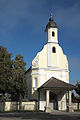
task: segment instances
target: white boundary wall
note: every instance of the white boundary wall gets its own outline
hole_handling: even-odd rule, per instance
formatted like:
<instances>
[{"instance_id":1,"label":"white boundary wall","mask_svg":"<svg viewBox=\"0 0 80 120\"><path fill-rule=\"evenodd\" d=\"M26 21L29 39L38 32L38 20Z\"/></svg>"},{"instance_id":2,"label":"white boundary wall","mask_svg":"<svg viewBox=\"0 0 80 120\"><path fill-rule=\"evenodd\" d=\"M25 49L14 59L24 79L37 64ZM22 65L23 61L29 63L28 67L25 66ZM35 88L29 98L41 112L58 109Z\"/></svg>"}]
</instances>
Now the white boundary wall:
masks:
<instances>
[{"instance_id":1,"label":"white boundary wall","mask_svg":"<svg viewBox=\"0 0 80 120\"><path fill-rule=\"evenodd\" d=\"M19 110L19 102L0 102L0 110L1 112L6 111L12 111ZM22 102L21 105L21 110L36 110L37 108L37 103L34 101L30 102Z\"/></svg>"}]
</instances>

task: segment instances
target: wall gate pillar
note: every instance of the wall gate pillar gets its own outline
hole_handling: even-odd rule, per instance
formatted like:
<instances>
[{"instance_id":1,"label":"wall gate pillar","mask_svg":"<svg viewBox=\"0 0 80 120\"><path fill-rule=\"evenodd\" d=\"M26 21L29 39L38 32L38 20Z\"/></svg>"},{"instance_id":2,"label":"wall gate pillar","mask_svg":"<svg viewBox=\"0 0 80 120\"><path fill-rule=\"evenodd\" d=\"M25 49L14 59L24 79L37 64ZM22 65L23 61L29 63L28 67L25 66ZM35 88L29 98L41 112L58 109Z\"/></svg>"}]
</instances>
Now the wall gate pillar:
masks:
<instances>
[{"instance_id":1,"label":"wall gate pillar","mask_svg":"<svg viewBox=\"0 0 80 120\"><path fill-rule=\"evenodd\" d=\"M68 95L69 105L69 112L73 112L72 104L70 103L72 103L71 92L72 91L68 91Z\"/></svg>"}]
</instances>

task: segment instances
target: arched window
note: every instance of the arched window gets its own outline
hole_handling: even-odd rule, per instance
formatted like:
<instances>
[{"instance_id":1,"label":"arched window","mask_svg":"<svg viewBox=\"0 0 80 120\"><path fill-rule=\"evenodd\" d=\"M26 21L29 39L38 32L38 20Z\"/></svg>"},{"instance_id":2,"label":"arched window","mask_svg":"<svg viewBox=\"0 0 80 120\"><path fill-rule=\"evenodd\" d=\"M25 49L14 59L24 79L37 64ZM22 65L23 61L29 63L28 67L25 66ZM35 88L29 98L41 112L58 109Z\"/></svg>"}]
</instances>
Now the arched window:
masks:
<instances>
[{"instance_id":1,"label":"arched window","mask_svg":"<svg viewBox=\"0 0 80 120\"><path fill-rule=\"evenodd\" d=\"M54 47L52 47L52 52L55 53L56 53L56 48Z\"/></svg>"},{"instance_id":2,"label":"arched window","mask_svg":"<svg viewBox=\"0 0 80 120\"><path fill-rule=\"evenodd\" d=\"M52 37L56 36L55 35L54 31L53 33L52 31Z\"/></svg>"}]
</instances>

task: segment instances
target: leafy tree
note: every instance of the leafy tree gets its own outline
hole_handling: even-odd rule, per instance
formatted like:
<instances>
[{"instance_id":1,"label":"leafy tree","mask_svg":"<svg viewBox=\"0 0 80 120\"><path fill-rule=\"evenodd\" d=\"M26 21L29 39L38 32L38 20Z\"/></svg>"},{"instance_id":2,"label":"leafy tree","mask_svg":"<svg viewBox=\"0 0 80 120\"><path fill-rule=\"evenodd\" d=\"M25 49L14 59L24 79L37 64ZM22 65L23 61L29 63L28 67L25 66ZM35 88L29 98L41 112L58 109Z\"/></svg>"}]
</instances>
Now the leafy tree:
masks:
<instances>
[{"instance_id":1,"label":"leafy tree","mask_svg":"<svg viewBox=\"0 0 80 120\"><path fill-rule=\"evenodd\" d=\"M12 70L12 62L11 57L12 59L12 54L10 53L8 53L7 49L1 46L0 47L0 93L3 93L4 94L10 91L11 87L10 82L11 84L11 80L12 72L11 73Z\"/></svg>"},{"instance_id":2,"label":"leafy tree","mask_svg":"<svg viewBox=\"0 0 80 120\"><path fill-rule=\"evenodd\" d=\"M79 96L76 97L76 98L78 101L78 109L79 109L80 97L80 81L77 81L76 86L75 92L76 90L76 92Z\"/></svg>"},{"instance_id":3,"label":"leafy tree","mask_svg":"<svg viewBox=\"0 0 80 120\"><path fill-rule=\"evenodd\" d=\"M28 90L27 88L26 75L26 73L25 75L26 69L26 63L24 61L24 57L22 55L18 54L15 58L16 59L12 60L12 54L10 53L8 53L7 49L1 46L0 47L0 93L5 94L3 95L11 94L11 99L16 101L20 101L21 102L25 95L26 97L27 93L27 89Z\"/></svg>"},{"instance_id":4,"label":"leafy tree","mask_svg":"<svg viewBox=\"0 0 80 120\"><path fill-rule=\"evenodd\" d=\"M12 100L18 101L21 102L25 95L26 97L27 94L27 89L28 91L27 87L26 74L25 75L26 69L26 63L24 61L24 57L22 55L18 54L15 59L13 65L13 73L12 88L13 88L12 93Z\"/></svg>"},{"instance_id":5,"label":"leafy tree","mask_svg":"<svg viewBox=\"0 0 80 120\"><path fill-rule=\"evenodd\" d=\"M80 81L77 81L76 86L76 90L75 88L76 93L80 96Z\"/></svg>"}]
</instances>

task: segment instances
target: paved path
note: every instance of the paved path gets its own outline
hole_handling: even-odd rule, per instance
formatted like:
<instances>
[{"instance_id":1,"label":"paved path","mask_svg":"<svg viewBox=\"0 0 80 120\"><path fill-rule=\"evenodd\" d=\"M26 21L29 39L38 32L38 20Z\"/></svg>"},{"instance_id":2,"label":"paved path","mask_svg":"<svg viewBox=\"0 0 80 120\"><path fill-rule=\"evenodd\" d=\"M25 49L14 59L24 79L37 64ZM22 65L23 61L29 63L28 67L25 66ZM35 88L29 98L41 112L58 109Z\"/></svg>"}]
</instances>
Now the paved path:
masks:
<instances>
[{"instance_id":1,"label":"paved path","mask_svg":"<svg viewBox=\"0 0 80 120\"><path fill-rule=\"evenodd\" d=\"M0 113L0 120L80 120L80 112L74 113L69 113L61 112L57 113L59 112L49 113L51 114L47 113L45 113L41 112L43 113L35 112L23 112L25 113L21 112L19 113L15 112L13 113Z\"/></svg>"}]
</instances>

